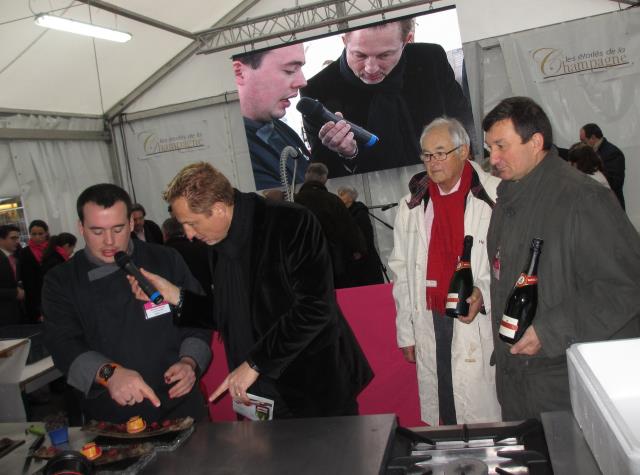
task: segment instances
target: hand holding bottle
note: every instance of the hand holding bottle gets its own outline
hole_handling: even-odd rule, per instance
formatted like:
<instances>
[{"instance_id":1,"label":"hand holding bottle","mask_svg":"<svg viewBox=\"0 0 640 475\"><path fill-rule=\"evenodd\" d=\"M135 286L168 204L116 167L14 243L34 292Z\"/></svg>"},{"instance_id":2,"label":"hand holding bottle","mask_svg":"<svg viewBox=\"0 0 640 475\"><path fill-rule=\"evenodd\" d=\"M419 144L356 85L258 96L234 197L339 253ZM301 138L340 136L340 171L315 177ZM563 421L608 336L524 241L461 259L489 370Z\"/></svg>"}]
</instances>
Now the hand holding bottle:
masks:
<instances>
[{"instance_id":1,"label":"hand holding bottle","mask_svg":"<svg viewBox=\"0 0 640 475\"><path fill-rule=\"evenodd\" d=\"M459 316L458 319L461 322L468 324L472 323L482 307L484 302L482 293L478 287L473 287L472 293L466 301L469 305L469 313L465 316Z\"/></svg>"}]
</instances>

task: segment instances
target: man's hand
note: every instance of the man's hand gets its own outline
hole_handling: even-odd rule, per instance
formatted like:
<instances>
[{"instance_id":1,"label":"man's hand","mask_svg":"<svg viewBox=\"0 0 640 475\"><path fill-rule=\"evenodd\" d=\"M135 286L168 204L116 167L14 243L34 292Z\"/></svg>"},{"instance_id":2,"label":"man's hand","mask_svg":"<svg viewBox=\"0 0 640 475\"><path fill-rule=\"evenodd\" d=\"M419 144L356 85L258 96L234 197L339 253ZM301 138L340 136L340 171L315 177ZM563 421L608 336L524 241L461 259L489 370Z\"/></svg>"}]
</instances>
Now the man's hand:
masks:
<instances>
[{"instance_id":1,"label":"man's hand","mask_svg":"<svg viewBox=\"0 0 640 475\"><path fill-rule=\"evenodd\" d=\"M209 398L209 402L213 402L215 400L228 389L233 399L244 404L251 404L246 392L249 387L257 380L259 373L250 367L247 362L244 362L230 373L225 379L211 395Z\"/></svg>"},{"instance_id":2,"label":"man's hand","mask_svg":"<svg viewBox=\"0 0 640 475\"><path fill-rule=\"evenodd\" d=\"M25 292L23 288L19 287L17 287L16 299L19 301L21 301L25 299Z\"/></svg>"},{"instance_id":3,"label":"man's hand","mask_svg":"<svg viewBox=\"0 0 640 475\"><path fill-rule=\"evenodd\" d=\"M160 276L152 273L140 268L141 272L157 290L161 293L164 298L164 300L173 305L177 305L179 298L180 288L176 286L167 280ZM149 298L141 289L137 280L132 275L127 275L130 284L133 292L136 298L145 302L149 301Z\"/></svg>"},{"instance_id":4,"label":"man's hand","mask_svg":"<svg viewBox=\"0 0 640 475\"><path fill-rule=\"evenodd\" d=\"M532 356L538 353L542 347L542 345L532 324L524 333L521 339L510 348L510 353L515 355L520 354Z\"/></svg>"},{"instance_id":5,"label":"man's hand","mask_svg":"<svg viewBox=\"0 0 640 475\"><path fill-rule=\"evenodd\" d=\"M160 401L153 390L147 385L139 373L136 371L121 367L117 367L114 371L113 375L107 381L106 386L112 399L121 406L132 405L142 402L146 398L156 407L160 407Z\"/></svg>"},{"instance_id":6,"label":"man's hand","mask_svg":"<svg viewBox=\"0 0 640 475\"><path fill-rule=\"evenodd\" d=\"M400 348L406 361L410 363L414 363L416 362L415 355L415 346L407 346L409 347L404 347Z\"/></svg>"},{"instance_id":7,"label":"man's hand","mask_svg":"<svg viewBox=\"0 0 640 475\"><path fill-rule=\"evenodd\" d=\"M325 123L319 131L318 135L323 145L333 151L345 157L351 157L355 155L357 150L357 146L351 127L346 121L341 120L336 123L332 121ZM338 112L335 114L342 118L342 114Z\"/></svg>"},{"instance_id":8,"label":"man's hand","mask_svg":"<svg viewBox=\"0 0 640 475\"><path fill-rule=\"evenodd\" d=\"M458 320L464 323L469 324L474 320L481 308L483 304L483 298L482 293L478 287L474 287L470 296L466 301L469 305L469 311L467 316L462 316L458 317Z\"/></svg>"},{"instance_id":9,"label":"man's hand","mask_svg":"<svg viewBox=\"0 0 640 475\"><path fill-rule=\"evenodd\" d=\"M192 358L188 357L183 357L180 361L174 364L165 372L164 377L165 383L170 384L175 383L170 389L168 393L170 398L178 398L188 394L191 390L196 380L195 370L196 364Z\"/></svg>"}]
</instances>

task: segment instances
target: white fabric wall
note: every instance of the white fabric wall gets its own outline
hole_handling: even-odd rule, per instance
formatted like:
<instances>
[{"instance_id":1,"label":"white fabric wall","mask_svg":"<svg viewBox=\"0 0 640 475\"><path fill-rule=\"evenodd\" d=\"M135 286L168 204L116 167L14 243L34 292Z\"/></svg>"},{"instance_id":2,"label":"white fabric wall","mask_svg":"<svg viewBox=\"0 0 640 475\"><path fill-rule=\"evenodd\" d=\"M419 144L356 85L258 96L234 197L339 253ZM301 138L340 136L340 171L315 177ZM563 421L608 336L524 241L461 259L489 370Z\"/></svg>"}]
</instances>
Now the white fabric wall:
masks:
<instances>
[{"instance_id":1,"label":"white fabric wall","mask_svg":"<svg viewBox=\"0 0 640 475\"><path fill-rule=\"evenodd\" d=\"M460 0L456 0L456 6L458 13L461 36L464 43L557 23L586 17L617 10L621 7L615 2L606 0Z\"/></svg>"},{"instance_id":2,"label":"white fabric wall","mask_svg":"<svg viewBox=\"0 0 640 475\"><path fill-rule=\"evenodd\" d=\"M623 150L626 158L626 175L624 191L628 215L636 228L640 229L640 163L637 159L640 153L640 65L637 60L640 55L640 10L633 9L591 17L472 43L464 45L471 84L482 85L471 90L475 111L487 112L501 99L510 95L523 95L532 97L546 110L552 122L555 142L558 146L568 147L577 141L581 126L592 121L600 125L606 138ZM577 63L581 54L594 54L599 58L612 57L627 57L629 64L612 68L587 71L550 78L543 77L555 74L552 68L559 67L558 74L571 70ZM540 67L540 57L532 54L541 48L551 48L555 50L552 57L557 63L547 62L544 75ZM567 64L568 70L559 64Z\"/></svg>"},{"instance_id":3,"label":"white fabric wall","mask_svg":"<svg viewBox=\"0 0 640 475\"><path fill-rule=\"evenodd\" d=\"M79 238L78 248L84 247L84 243L77 231L76 199L80 192L90 185L101 182L113 182L113 176L109 159L109 150L106 142L94 141L75 141L13 140L0 142L0 196L21 196L27 220L42 219L49 224L51 234L62 232L71 232ZM32 128L66 130L102 130L102 120L74 118L69 119L37 116L17 116L3 119L10 128Z\"/></svg>"},{"instance_id":4,"label":"white fabric wall","mask_svg":"<svg viewBox=\"0 0 640 475\"><path fill-rule=\"evenodd\" d=\"M134 198L144 206L147 212L147 217L160 225L168 216L167 205L162 199L162 193L169 182L185 165L199 161L209 162L226 175L234 186L244 191L251 191L255 190L245 133L238 101L129 122L115 128L116 143L123 177L123 183ZM127 154L124 153L121 131L124 132Z\"/></svg>"}]
</instances>

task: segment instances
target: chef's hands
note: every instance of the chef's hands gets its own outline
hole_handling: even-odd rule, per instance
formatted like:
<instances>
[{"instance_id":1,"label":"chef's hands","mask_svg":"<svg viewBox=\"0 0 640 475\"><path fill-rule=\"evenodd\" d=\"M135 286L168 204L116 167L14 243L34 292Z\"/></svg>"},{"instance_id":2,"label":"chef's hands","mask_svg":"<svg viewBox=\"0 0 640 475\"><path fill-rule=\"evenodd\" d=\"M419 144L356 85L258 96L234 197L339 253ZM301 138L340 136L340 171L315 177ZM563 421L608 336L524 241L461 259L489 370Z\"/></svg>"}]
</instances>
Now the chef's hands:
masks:
<instances>
[{"instance_id":1,"label":"chef's hands","mask_svg":"<svg viewBox=\"0 0 640 475\"><path fill-rule=\"evenodd\" d=\"M333 151L345 157L353 157L357 151L357 145L350 125L344 119L337 122L330 121L324 124L319 131L318 135L323 145ZM338 111L336 115L342 118L342 114Z\"/></svg>"},{"instance_id":2,"label":"chef's hands","mask_svg":"<svg viewBox=\"0 0 640 475\"><path fill-rule=\"evenodd\" d=\"M244 362L229 374L225 379L211 395L209 398L209 402L213 402L215 400L228 389L232 397L235 401L247 404L251 404L246 392L249 387L257 380L259 373L250 367L248 363Z\"/></svg>"},{"instance_id":3,"label":"chef's hands","mask_svg":"<svg viewBox=\"0 0 640 475\"><path fill-rule=\"evenodd\" d=\"M514 355L520 354L525 355L532 356L538 353L542 347L542 345L538 337L533 325L531 325L524 333L520 340L511 347L510 353Z\"/></svg>"},{"instance_id":4,"label":"chef's hands","mask_svg":"<svg viewBox=\"0 0 640 475\"><path fill-rule=\"evenodd\" d=\"M415 357L415 345L411 346L405 347L400 348L406 361L410 363L414 363L416 362Z\"/></svg>"},{"instance_id":5,"label":"chef's hands","mask_svg":"<svg viewBox=\"0 0 640 475\"><path fill-rule=\"evenodd\" d=\"M147 271L140 267L141 272L157 290L161 293L164 298L164 300L173 305L178 303L180 292L180 288L158 275ZM145 302L149 301L149 297L143 292L139 285L137 280L132 275L127 275L130 284L133 292L136 298Z\"/></svg>"},{"instance_id":6,"label":"chef's hands","mask_svg":"<svg viewBox=\"0 0 640 475\"><path fill-rule=\"evenodd\" d=\"M182 397L190 392L196 380L196 372L195 374L196 365L195 361L189 357L182 357L180 361L172 365L164 374L164 379L166 384L173 384L168 393L168 394L171 399Z\"/></svg>"},{"instance_id":7,"label":"chef's hands","mask_svg":"<svg viewBox=\"0 0 640 475\"><path fill-rule=\"evenodd\" d=\"M112 399L121 406L132 405L142 402L146 397L155 407L160 407L160 400L152 389L145 382L140 374L136 371L121 367L116 367L113 374L106 383L106 387Z\"/></svg>"},{"instance_id":8,"label":"chef's hands","mask_svg":"<svg viewBox=\"0 0 640 475\"><path fill-rule=\"evenodd\" d=\"M483 298L482 293L478 287L474 287L471 295L467 298L466 302L469 303L469 311L467 316L459 316L458 320L463 323L470 324L475 318L479 312L483 304Z\"/></svg>"}]
</instances>

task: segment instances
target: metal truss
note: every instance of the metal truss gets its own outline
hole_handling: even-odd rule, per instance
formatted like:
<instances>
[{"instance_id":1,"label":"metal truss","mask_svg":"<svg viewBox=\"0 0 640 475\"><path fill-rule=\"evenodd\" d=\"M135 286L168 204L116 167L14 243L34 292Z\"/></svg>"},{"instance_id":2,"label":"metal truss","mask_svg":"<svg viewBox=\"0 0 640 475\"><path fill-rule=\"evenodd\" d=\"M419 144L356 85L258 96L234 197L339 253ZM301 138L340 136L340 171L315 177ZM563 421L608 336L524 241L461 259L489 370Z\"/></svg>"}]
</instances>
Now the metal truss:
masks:
<instances>
[{"instance_id":1,"label":"metal truss","mask_svg":"<svg viewBox=\"0 0 640 475\"><path fill-rule=\"evenodd\" d=\"M224 26L201 31L196 34L202 45L197 54L208 54L241 46L251 45L252 50L256 43L277 38L295 41L298 33L324 28L331 32L332 25L338 25L337 29L344 29L348 27L348 21L379 15L393 11L427 4L431 5L438 0L328 0L284 10L278 13L256 17Z\"/></svg>"}]
</instances>

